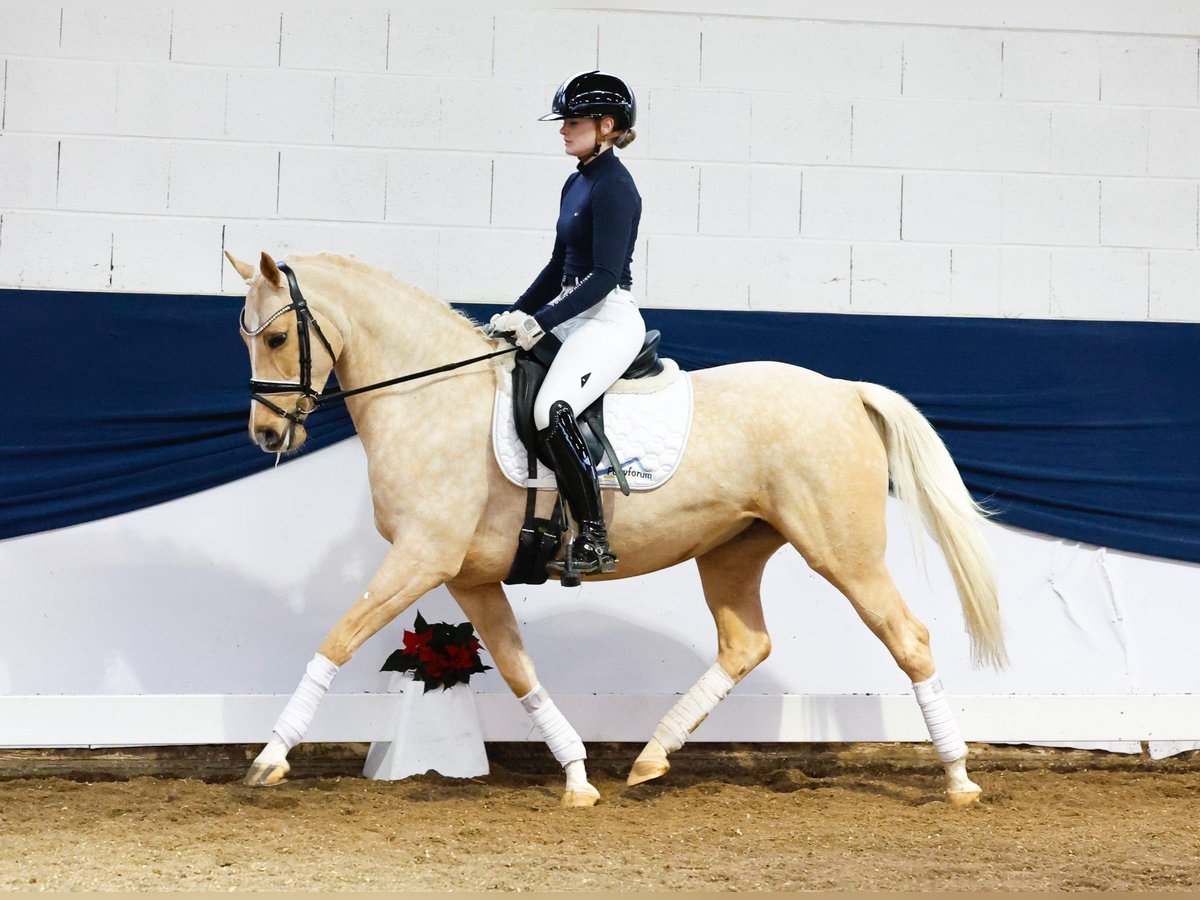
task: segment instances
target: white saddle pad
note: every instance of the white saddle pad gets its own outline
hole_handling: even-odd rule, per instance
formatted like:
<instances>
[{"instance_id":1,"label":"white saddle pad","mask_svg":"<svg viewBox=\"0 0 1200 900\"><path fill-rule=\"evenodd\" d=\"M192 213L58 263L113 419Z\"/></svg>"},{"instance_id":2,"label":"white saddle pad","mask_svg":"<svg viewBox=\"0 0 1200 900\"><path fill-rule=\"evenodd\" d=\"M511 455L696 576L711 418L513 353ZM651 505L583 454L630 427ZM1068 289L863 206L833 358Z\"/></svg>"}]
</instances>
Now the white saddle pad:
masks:
<instances>
[{"instance_id":1,"label":"white saddle pad","mask_svg":"<svg viewBox=\"0 0 1200 900\"><path fill-rule=\"evenodd\" d=\"M650 490L666 483L681 461L691 424L693 399L690 378L671 360L663 360L665 370L654 377L618 382L606 393L604 401L604 423L606 432L631 490ZM557 489L555 475L539 462L532 484L527 481L527 450L519 440L514 422L510 372L501 371L494 405L493 428L493 445L497 462L507 479L519 486L550 490ZM606 455L596 467L601 488L619 488L611 462Z\"/></svg>"}]
</instances>

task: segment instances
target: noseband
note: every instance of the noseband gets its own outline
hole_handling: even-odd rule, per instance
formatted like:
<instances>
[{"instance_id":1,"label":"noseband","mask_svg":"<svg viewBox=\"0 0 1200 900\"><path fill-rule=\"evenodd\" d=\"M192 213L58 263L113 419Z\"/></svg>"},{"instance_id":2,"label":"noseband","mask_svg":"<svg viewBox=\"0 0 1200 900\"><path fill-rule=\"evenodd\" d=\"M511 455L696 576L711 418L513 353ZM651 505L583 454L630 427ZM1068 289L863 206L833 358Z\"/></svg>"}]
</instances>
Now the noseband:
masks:
<instances>
[{"instance_id":1,"label":"noseband","mask_svg":"<svg viewBox=\"0 0 1200 900\"><path fill-rule=\"evenodd\" d=\"M501 355L514 352L519 348L513 347L349 390L319 393L312 388L312 362L310 329L316 334L334 364L337 357L311 311L300 289L294 271L285 263L278 263L277 267L288 279L291 302L273 313L253 332L246 326L244 306L240 315L240 327L243 334L254 338L283 314L293 310L297 318L297 337L299 346L300 378L298 383L273 381L249 380L250 399L265 406L273 412L297 425L302 425L307 416L320 406L358 394L452 370ZM288 412L264 395L296 392L301 395L297 400L295 410Z\"/></svg>"}]
</instances>

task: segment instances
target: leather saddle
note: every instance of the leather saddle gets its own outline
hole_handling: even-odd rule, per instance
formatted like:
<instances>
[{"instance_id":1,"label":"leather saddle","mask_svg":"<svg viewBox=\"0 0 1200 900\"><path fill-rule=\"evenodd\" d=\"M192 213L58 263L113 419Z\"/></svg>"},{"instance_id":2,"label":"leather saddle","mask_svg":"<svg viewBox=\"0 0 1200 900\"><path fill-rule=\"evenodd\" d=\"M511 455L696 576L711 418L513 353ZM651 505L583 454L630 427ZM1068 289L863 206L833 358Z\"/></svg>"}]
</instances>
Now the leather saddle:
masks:
<instances>
[{"instance_id":1,"label":"leather saddle","mask_svg":"<svg viewBox=\"0 0 1200 900\"><path fill-rule=\"evenodd\" d=\"M552 463L539 445L533 414L533 402L562 343L556 336L548 333L530 351L518 350L515 356L512 386L514 420L518 436L528 451L533 454L548 468L553 469ZM592 465L596 465L609 448L603 425L603 395L575 418L589 450ZM650 330L646 334L642 349L621 378L628 379L650 377L661 373L664 367L657 353L661 335L658 330ZM628 494L617 459L610 453L609 458L624 493Z\"/></svg>"}]
</instances>

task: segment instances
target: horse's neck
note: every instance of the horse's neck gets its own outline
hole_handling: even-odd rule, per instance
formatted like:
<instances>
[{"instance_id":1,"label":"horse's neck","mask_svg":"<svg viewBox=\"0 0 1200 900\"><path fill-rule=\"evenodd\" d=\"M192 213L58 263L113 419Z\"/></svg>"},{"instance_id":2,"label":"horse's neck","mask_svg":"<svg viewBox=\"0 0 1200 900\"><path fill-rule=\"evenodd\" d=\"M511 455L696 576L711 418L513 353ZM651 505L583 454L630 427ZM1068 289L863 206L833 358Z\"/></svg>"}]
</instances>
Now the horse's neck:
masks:
<instances>
[{"instance_id":1,"label":"horse's neck","mask_svg":"<svg viewBox=\"0 0 1200 900\"><path fill-rule=\"evenodd\" d=\"M383 275L348 271L329 265L322 277L313 277L314 295L323 298L322 307L336 325L344 343L336 368L339 384L347 391L485 354L493 347L469 322L442 304ZM347 406L367 456L373 492L392 497L407 497L405 487L427 482L428 458L449 459L479 456L470 449L471 441L487 441L495 376L491 367L482 363L347 398ZM390 515L402 515L410 500L389 502ZM298 271L302 285L306 278Z\"/></svg>"},{"instance_id":2,"label":"horse's neck","mask_svg":"<svg viewBox=\"0 0 1200 900\"><path fill-rule=\"evenodd\" d=\"M313 283L330 305L328 315L334 320L343 339L343 346L336 369L342 389L352 389L481 354L488 349L488 344L469 323L440 303L381 274L353 270L338 272L313 267Z\"/></svg>"}]
</instances>

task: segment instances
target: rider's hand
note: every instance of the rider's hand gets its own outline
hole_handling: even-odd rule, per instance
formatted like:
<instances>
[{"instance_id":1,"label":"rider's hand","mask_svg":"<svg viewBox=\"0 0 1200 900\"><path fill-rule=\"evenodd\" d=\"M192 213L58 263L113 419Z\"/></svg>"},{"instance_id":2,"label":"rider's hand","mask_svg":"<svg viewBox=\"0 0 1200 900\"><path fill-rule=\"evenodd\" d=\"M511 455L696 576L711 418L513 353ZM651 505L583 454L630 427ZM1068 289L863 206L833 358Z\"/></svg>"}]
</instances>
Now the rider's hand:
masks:
<instances>
[{"instance_id":1,"label":"rider's hand","mask_svg":"<svg viewBox=\"0 0 1200 900\"><path fill-rule=\"evenodd\" d=\"M508 330L514 331L517 344L526 351L531 350L536 343L544 336L545 332L534 317L518 310L511 313L511 318L507 320Z\"/></svg>"},{"instance_id":2,"label":"rider's hand","mask_svg":"<svg viewBox=\"0 0 1200 900\"><path fill-rule=\"evenodd\" d=\"M507 333L514 331L513 319L519 311L513 310L506 310L492 316L489 323L493 333Z\"/></svg>"}]
</instances>

